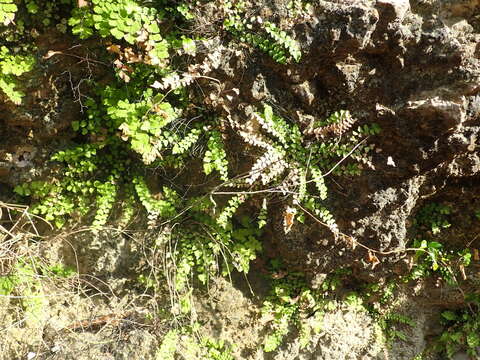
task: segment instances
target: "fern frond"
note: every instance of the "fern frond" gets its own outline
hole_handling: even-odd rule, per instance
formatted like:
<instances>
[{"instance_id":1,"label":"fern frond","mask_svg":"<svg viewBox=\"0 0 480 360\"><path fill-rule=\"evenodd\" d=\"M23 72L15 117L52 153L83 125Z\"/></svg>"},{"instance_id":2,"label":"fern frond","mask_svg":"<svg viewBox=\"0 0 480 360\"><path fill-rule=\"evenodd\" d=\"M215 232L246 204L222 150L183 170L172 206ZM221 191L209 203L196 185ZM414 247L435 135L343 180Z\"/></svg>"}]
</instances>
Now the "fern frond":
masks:
<instances>
[{"instance_id":1,"label":"fern frond","mask_svg":"<svg viewBox=\"0 0 480 360\"><path fill-rule=\"evenodd\" d=\"M335 220L333 216L328 209L321 205L311 196L307 196L303 202L306 208L309 210L332 231L335 235L338 234L339 230Z\"/></svg>"},{"instance_id":2,"label":"fern frond","mask_svg":"<svg viewBox=\"0 0 480 360\"><path fill-rule=\"evenodd\" d=\"M220 178L225 181L229 180L228 179L228 162L226 153L220 132L218 131L212 131L209 138L207 145L208 149L205 153L203 161L203 166L205 174L210 174L213 170L217 170L220 174Z\"/></svg>"},{"instance_id":3,"label":"fern frond","mask_svg":"<svg viewBox=\"0 0 480 360\"><path fill-rule=\"evenodd\" d=\"M265 197L262 202L262 206L260 210L260 212L258 216L258 229L262 229L267 223L268 219L268 205L267 200Z\"/></svg>"},{"instance_id":4,"label":"fern frond","mask_svg":"<svg viewBox=\"0 0 480 360\"><path fill-rule=\"evenodd\" d=\"M312 175L312 179L314 182L318 191L319 191L321 200L325 200L327 197L327 188L325 184L324 178L322 173L321 170L313 166L310 170Z\"/></svg>"},{"instance_id":5,"label":"fern frond","mask_svg":"<svg viewBox=\"0 0 480 360\"><path fill-rule=\"evenodd\" d=\"M163 90L170 90L168 89L174 90L180 88L185 87L191 84L196 78L191 74L186 72L180 75L176 73L172 73L164 77L160 82L156 81L150 86Z\"/></svg>"},{"instance_id":6,"label":"fern frond","mask_svg":"<svg viewBox=\"0 0 480 360\"><path fill-rule=\"evenodd\" d=\"M256 113L252 114L265 131L277 138L282 144L286 145L288 140L288 134L290 129L288 124L281 118L274 114L272 108L268 105L264 105L264 111L263 116Z\"/></svg>"},{"instance_id":7,"label":"fern frond","mask_svg":"<svg viewBox=\"0 0 480 360\"><path fill-rule=\"evenodd\" d=\"M196 143L199 138L201 134L201 130L199 129L194 129L189 133L179 142L175 143L172 149L172 154L176 155L180 154L184 154L187 150L191 148L192 145Z\"/></svg>"},{"instance_id":8,"label":"fern frond","mask_svg":"<svg viewBox=\"0 0 480 360\"><path fill-rule=\"evenodd\" d=\"M148 214L153 218L160 216L166 217L174 215L176 213L174 203L175 198L177 197L174 191L165 187L164 188L164 194L167 200L154 198L150 192L144 178L140 176L136 176L132 180L138 197L140 201L145 208Z\"/></svg>"},{"instance_id":9,"label":"fern frond","mask_svg":"<svg viewBox=\"0 0 480 360\"><path fill-rule=\"evenodd\" d=\"M263 136L255 134L251 132L243 131L243 130L238 132L239 135L243 138L245 142L251 145L259 147L266 149L272 149L273 147L271 143L266 139Z\"/></svg>"},{"instance_id":10,"label":"fern frond","mask_svg":"<svg viewBox=\"0 0 480 360\"><path fill-rule=\"evenodd\" d=\"M240 195L235 195L230 199L225 207L219 215L216 220L218 225L225 229L227 229L230 223L230 221L240 205L246 202L247 196L242 194Z\"/></svg>"},{"instance_id":11,"label":"fern frond","mask_svg":"<svg viewBox=\"0 0 480 360\"><path fill-rule=\"evenodd\" d=\"M97 209L94 220L92 224L92 228L97 229L101 227L106 224L107 220L115 201L117 192L117 185L113 184L112 179L102 184L98 184L96 187L98 194L96 201L97 205Z\"/></svg>"},{"instance_id":12,"label":"fern frond","mask_svg":"<svg viewBox=\"0 0 480 360\"><path fill-rule=\"evenodd\" d=\"M322 138L329 136L340 136L347 132L357 120L351 116L351 115L348 111L342 110L332 114L326 121L328 125L317 128L311 129L307 132L316 136Z\"/></svg>"},{"instance_id":13,"label":"fern frond","mask_svg":"<svg viewBox=\"0 0 480 360\"><path fill-rule=\"evenodd\" d=\"M294 198L295 201L299 203L303 200L307 193L307 180L306 182L307 171L304 169L303 168L299 177L299 187L298 192Z\"/></svg>"},{"instance_id":14,"label":"fern frond","mask_svg":"<svg viewBox=\"0 0 480 360\"><path fill-rule=\"evenodd\" d=\"M249 184L252 184L259 179L261 179L262 184L265 185L275 178L283 173L288 166L288 163L284 159L284 154L280 151L274 148L272 148L261 156L254 164L251 169L249 175L248 179L245 181Z\"/></svg>"}]
</instances>

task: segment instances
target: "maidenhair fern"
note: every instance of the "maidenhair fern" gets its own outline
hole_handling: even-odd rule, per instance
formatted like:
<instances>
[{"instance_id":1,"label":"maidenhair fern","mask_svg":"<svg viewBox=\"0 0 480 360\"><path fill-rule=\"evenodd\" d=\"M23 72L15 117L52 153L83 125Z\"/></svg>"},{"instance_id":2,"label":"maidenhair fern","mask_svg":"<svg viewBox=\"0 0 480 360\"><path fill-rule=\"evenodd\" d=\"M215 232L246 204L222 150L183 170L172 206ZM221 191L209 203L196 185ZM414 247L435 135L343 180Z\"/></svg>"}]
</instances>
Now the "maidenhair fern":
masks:
<instances>
[{"instance_id":1,"label":"maidenhair fern","mask_svg":"<svg viewBox=\"0 0 480 360\"><path fill-rule=\"evenodd\" d=\"M175 203L178 197L174 191L164 186L163 193L166 199L157 199L152 196L145 181L142 177L138 176L133 178L133 183L137 194L141 203L145 208L147 212L150 216L154 218L160 216L165 217L174 216L176 212L175 207Z\"/></svg>"},{"instance_id":2,"label":"maidenhair fern","mask_svg":"<svg viewBox=\"0 0 480 360\"><path fill-rule=\"evenodd\" d=\"M24 93L18 90L17 89L17 77L32 70L35 64L35 60L32 56L18 55L13 55L6 46L2 46L0 49L0 89L11 101L17 105L21 103Z\"/></svg>"},{"instance_id":3,"label":"maidenhair fern","mask_svg":"<svg viewBox=\"0 0 480 360\"><path fill-rule=\"evenodd\" d=\"M83 39L92 36L95 32L104 37L111 36L118 40L124 40L130 44L138 44L142 46L149 57L144 62L154 65L158 65L161 59L168 59L168 43L161 35L158 21L161 17L157 10L151 7L142 6L137 2L133 0L92 0L92 10L86 6L75 10L69 21L69 25L73 27L73 33Z\"/></svg>"},{"instance_id":4,"label":"maidenhair fern","mask_svg":"<svg viewBox=\"0 0 480 360\"><path fill-rule=\"evenodd\" d=\"M172 154L177 155L186 153L198 140L201 134L201 130L199 129L192 129L189 133L183 136L179 141L174 144L172 150Z\"/></svg>"},{"instance_id":5,"label":"maidenhair fern","mask_svg":"<svg viewBox=\"0 0 480 360\"><path fill-rule=\"evenodd\" d=\"M322 174L321 170L313 166L309 169L312 175L312 179L314 182L319 193L320 199L325 201L328 195L327 192L327 187L326 187L324 178Z\"/></svg>"},{"instance_id":6,"label":"maidenhair fern","mask_svg":"<svg viewBox=\"0 0 480 360\"><path fill-rule=\"evenodd\" d=\"M92 225L93 228L99 228L106 224L112 208L116 199L118 186L115 184L115 180L111 175L104 184L98 181L94 184L96 189L97 189L98 195L96 199L96 213Z\"/></svg>"},{"instance_id":7,"label":"maidenhair fern","mask_svg":"<svg viewBox=\"0 0 480 360\"><path fill-rule=\"evenodd\" d=\"M15 14L18 9L16 4L14 0L0 0L0 24L7 25L8 25L13 22L14 18L15 18Z\"/></svg>"},{"instance_id":8,"label":"maidenhair fern","mask_svg":"<svg viewBox=\"0 0 480 360\"><path fill-rule=\"evenodd\" d=\"M312 215L316 216L334 232L338 231L333 217L322 202L327 199L327 189L323 174L327 172L356 174L359 170L358 165L354 162L348 162L344 164L336 164L345 156L351 155L354 160L364 163L363 158L368 162L370 147L362 146L361 139L378 131L375 127L362 126L342 139L326 140L314 143L307 143L298 126L289 123L279 116L273 113L271 106L265 104L263 113L253 113L249 125L240 126L239 133L247 143L265 150L253 164L245 181L246 185L260 185L274 187L287 194L293 194L292 205L304 208ZM328 130L339 135L339 131L346 133L353 122L348 112L342 111L331 116L324 126L332 128ZM266 134L256 131L256 122ZM291 220L286 228L288 232L291 225Z\"/></svg>"},{"instance_id":9,"label":"maidenhair fern","mask_svg":"<svg viewBox=\"0 0 480 360\"><path fill-rule=\"evenodd\" d=\"M213 273L229 274L233 269L248 273L250 263L262 249L259 238L268 218L267 193L282 194L286 200L280 207L286 232L291 229L296 216L300 221L303 211L317 217L334 232L338 231L333 217L327 209L327 191L325 180L326 174L356 174L368 160L371 149L361 141L376 132L376 128L363 125L354 129L355 119L346 111L334 113L325 121L312 126L314 132L305 131L268 105L258 112L249 112L246 124L233 121L233 111L224 123L212 122L204 116L227 91L233 96L241 91L236 88L208 94L205 103L199 104L200 91L195 96L186 89L198 79L203 90L210 89L201 82L214 82L210 72L223 66L226 47L221 45L208 54L203 54L205 47L211 48L212 41L188 39L177 30L190 21L193 8L190 4L127 0L90 0L86 6L75 8L69 22L73 32L83 39L94 36L105 39L106 51L101 59L102 63L111 58L112 73L108 84L94 82L95 71L81 99L84 115L71 123L76 134L71 140L80 143L56 152L50 159L58 163L43 181L21 185L15 189L18 194L32 197L31 210L62 227L68 220L89 221L96 231L109 222L124 227L138 209L151 223L169 233L165 263L181 296L185 296L192 281L207 284ZM233 37L257 47L282 64L301 60L301 51L290 30L255 16L245 17L245 3L225 5L225 28ZM16 77L33 68L33 58L11 53L3 46L0 50L0 89L18 104L22 95L16 88ZM224 142L227 136L245 141L242 152L234 153ZM152 194L145 178L153 174L158 191ZM35 2L28 1L26 6L30 16L38 12ZM0 6L0 20L6 21L5 7L13 11L14 7ZM233 159L243 160L246 155L248 169L237 163L228 163ZM11 0L0 0L0 5L13 4Z\"/></svg>"},{"instance_id":10,"label":"maidenhair fern","mask_svg":"<svg viewBox=\"0 0 480 360\"><path fill-rule=\"evenodd\" d=\"M234 6L230 4L231 6L225 5L224 10L228 15L224 21L224 27L240 40L258 48L269 55L272 59L281 64L285 64L292 60L298 62L301 57L301 50L298 43L284 31L280 29L273 23L266 21L258 17L246 17L245 10L239 3Z\"/></svg>"},{"instance_id":11,"label":"maidenhair fern","mask_svg":"<svg viewBox=\"0 0 480 360\"><path fill-rule=\"evenodd\" d=\"M297 63L300 59L302 54L299 46L297 42L289 36L287 35L285 31L280 30L276 25L270 22L266 22L264 28L270 37L275 41L276 45L266 45L265 49L261 49L267 52L273 57L273 59L281 63L285 61L287 56L290 55Z\"/></svg>"},{"instance_id":12,"label":"maidenhair fern","mask_svg":"<svg viewBox=\"0 0 480 360\"><path fill-rule=\"evenodd\" d=\"M237 210L240 205L246 200L246 195L236 195L228 200L227 204L218 216L217 221L218 225L225 229L226 229L230 226L231 228L230 220L233 216Z\"/></svg>"},{"instance_id":13,"label":"maidenhair fern","mask_svg":"<svg viewBox=\"0 0 480 360\"><path fill-rule=\"evenodd\" d=\"M215 170L219 172L221 180L228 181L228 162L226 153L224 148L222 139L219 131L214 130L210 132L207 145L208 149L205 153L203 161L203 167L205 174L209 174Z\"/></svg>"}]
</instances>

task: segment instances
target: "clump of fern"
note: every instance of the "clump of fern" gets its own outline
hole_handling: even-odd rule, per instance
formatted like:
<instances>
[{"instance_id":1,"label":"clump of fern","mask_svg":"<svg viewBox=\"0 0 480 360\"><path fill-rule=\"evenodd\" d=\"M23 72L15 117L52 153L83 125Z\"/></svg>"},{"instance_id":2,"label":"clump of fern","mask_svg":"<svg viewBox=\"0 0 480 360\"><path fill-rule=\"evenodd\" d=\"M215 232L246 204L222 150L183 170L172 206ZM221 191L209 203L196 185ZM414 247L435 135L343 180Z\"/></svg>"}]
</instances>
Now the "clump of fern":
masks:
<instances>
[{"instance_id":1,"label":"clump of fern","mask_svg":"<svg viewBox=\"0 0 480 360\"><path fill-rule=\"evenodd\" d=\"M328 193L324 175L329 173L357 175L360 171L361 163L369 162L368 157L372 148L362 144L361 140L367 136L378 132L378 127L374 126L370 127L366 126L351 130L354 121L348 111L341 111L333 114L313 133L322 137L319 141L313 142L307 140L308 132L304 135L296 124L291 124L281 117L275 114L271 106L265 105L262 113L254 112L246 125L239 125L239 133L245 142L264 151L254 163L244 181L244 186L268 186L268 190L275 189L291 196L292 207L310 212L324 222L335 234L338 230L334 218L326 207ZM291 210L301 221L303 211ZM341 163L348 156L352 157L353 161Z\"/></svg>"}]
</instances>

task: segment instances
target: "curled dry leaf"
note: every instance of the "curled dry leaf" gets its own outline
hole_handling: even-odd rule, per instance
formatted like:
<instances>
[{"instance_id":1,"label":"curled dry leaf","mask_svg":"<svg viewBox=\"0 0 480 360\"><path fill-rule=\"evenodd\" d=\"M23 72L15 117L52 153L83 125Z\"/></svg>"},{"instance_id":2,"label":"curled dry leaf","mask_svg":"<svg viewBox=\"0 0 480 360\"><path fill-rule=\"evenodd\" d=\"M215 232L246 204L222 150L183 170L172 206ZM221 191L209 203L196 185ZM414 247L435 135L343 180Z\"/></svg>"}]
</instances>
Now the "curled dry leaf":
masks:
<instances>
[{"instance_id":1,"label":"curled dry leaf","mask_svg":"<svg viewBox=\"0 0 480 360\"><path fill-rule=\"evenodd\" d=\"M372 264L372 271L380 262L376 255L371 251L369 249L367 256L367 258L368 262Z\"/></svg>"},{"instance_id":2,"label":"curled dry leaf","mask_svg":"<svg viewBox=\"0 0 480 360\"><path fill-rule=\"evenodd\" d=\"M287 276L288 274L288 272L284 270L282 270L272 274L271 277L274 279L281 279Z\"/></svg>"},{"instance_id":3,"label":"curled dry leaf","mask_svg":"<svg viewBox=\"0 0 480 360\"><path fill-rule=\"evenodd\" d=\"M286 235L291 229L294 223L294 218L297 212L297 209L289 206L285 209L283 216L283 221L284 231Z\"/></svg>"},{"instance_id":4,"label":"curled dry leaf","mask_svg":"<svg viewBox=\"0 0 480 360\"><path fill-rule=\"evenodd\" d=\"M115 53L121 55L121 49L119 45L113 44L111 45L106 48L108 52Z\"/></svg>"},{"instance_id":5,"label":"curled dry leaf","mask_svg":"<svg viewBox=\"0 0 480 360\"><path fill-rule=\"evenodd\" d=\"M134 52L132 48L129 47L124 49L124 53L123 55L125 59L128 63L135 63L142 62L142 57L138 55Z\"/></svg>"},{"instance_id":6,"label":"curled dry leaf","mask_svg":"<svg viewBox=\"0 0 480 360\"><path fill-rule=\"evenodd\" d=\"M345 238L348 244L351 248L353 251L357 247L357 243L356 239L350 236L345 236Z\"/></svg>"}]
</instances>

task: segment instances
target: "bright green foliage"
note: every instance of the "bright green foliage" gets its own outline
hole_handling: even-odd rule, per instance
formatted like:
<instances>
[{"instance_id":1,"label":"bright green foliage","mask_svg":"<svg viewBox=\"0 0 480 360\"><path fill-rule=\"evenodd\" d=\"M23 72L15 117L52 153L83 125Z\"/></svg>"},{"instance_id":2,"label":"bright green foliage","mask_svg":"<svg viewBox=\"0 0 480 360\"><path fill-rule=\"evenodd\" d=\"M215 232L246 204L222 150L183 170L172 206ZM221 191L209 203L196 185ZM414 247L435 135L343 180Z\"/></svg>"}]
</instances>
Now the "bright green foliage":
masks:
<instances>
[{"instance_id":1,"label":"bright green foliage","mask_svg":"<svg viewBox=\"0 0 480 360\"><path fill-rule=\"evenodd\" d=\"M341 111L336 111L331 114L326 118L324 119L318 120L314 123L314 127L317 128L319 127L342 123L348 116L350 116L349 112L345 110L339 110Z\"/></svg>"},{"instance_id":2,"label":"bright green foliage","mask_svg":"<svg viewBox=\"0 0 480 360\"><path fill-rule=\"evenodd\" d=\"M160 216L163 217L170 217L175 215L175 204L179 202L178 196L175 192L167 187L163 187L163 193L166 199L157 199L153 198L143 178L139 176L133 178L133 183L137 194L140 201L145 208L148 214L154 217Z\"/></svg>"},{"instance_id":3,"label":"bright green foliage","mask_svg":"<svg viewBox=\"0 0 480 360\"><path fill-rule=\"evenodd\" d=\"M143 96L142 101L130 101L126 91L110 86L98 92L100 100L88 99L85 103L87 110L87 118L72 123L72 127L83 135L105 134L96 142L88 143L57 152L51 159L66 164L55 183L37 182L16 187L17 193L24 196L34 195L35 202L31 208L34 213L45 216L47 220L55 222L58 227L63 226L68 217L76 213L84 217L90 212L89 203L96 203L92 226L97 229L105 225L117 200L125 199L122 223L128 222L133 212L135 195L147 211L151 219L159 217L166 218L173 217L176 213L175 205L178 200L178 195L167 187L163 188L162 199L154 199L141 176L136 175L136 167L143 163L151 163L163 155L175 156L175 164L181 162L182 158L199 138L201 131L196 127L184 136L179 132L170 131L166 127L177 118L177 112L168 102L162 101L163 96L153 96L151 89L132 95ZM131 156L131 150L140 155L142 160Z\"/></svg>"},{"instance_id":4,"label":"bright green foliage","mask_svg":"<svg viewBox=\"0 0 480 360\"><path fill-rule=\"evenodd\" d=\"M44 295L41 282L38 277L37 269L33 261L20 258L16 263L10 274L5 276L0 276L0 295L9 295L14 294L19 296L23 308L25 312L24 320L28 322L36 321L42 317L44 306L48 305L48 301Z\"/></svg>"},{"instance_id":5,"label":"bright green foliage","mask_svg":"<svg viewBox=\"0 0 480 360\"><path fill-rule=\"evenodd\" d=\"M35 181L17 186L15 192L23 196L31 196L36 200L31 209L32 213L44 216L47 221L54 221L57 227L62 227L70 215L77 214L84 217L89 211L89 203L94 202L97 206L97 211L93 221L95 227L97 228L105 224L116 197L117 185L120 180L120 172L122 164L112 164L111 155L104 155L103 150L106 144L85 144L69 149L60 151L52 156L52 161L57 161L65 164L61 174L61 180L51 183L44 181ZM97 179L92 179L92 175L98 175Z\"/></svg>"},{"instance_id":6,"label":"bright green foliage","mask_svg":"<svg viewBox=\"0 0 480 360\"><path fill-rule=\"evenodd\" d=\"M195 17L194 16L191 12L191 10L194 5L195 4L185 3L180 3L176 8L177 11L187 20L191 20Z\"/></svg>"},{"instance_id":7,"label":"bright green foliage","mask_svg":"<svg viewBox=\"0 0 480 360\"><path fill-rule=\"evenodd\" d=\"M116 198L117 192L117 187L114 179L111 175L106 182L102 183L100 181L96 181L94 184L98 194L96 201L96 213L92 225L93 228L99 228L107 223L108 217L114 204Z\"/></svg>"},{"instance_id":8,"label":"bright green foliage","mask_svg":"<svg viewBox=\"0 0 480 360\"><path fill-rule=\"evenodd\" d=\"M237 210L240 205L246 200L246 195L235 195L228 201L226 206L222 210L222 211L217 218L218 225L225 229L231 226L230 220L233 216Z\"/></svg>"},{"instance_id":9,"label":"bright green foliage","mask_svg":"<svg viewBox=\"0 0 480 360\"><path fill-rule=\"evenodd\" d=\"M247 273L249 272L250 262L255 259L257 255L262 249L262 245L258 239L261 234L261 231L255 227L255 225L251 223L249 218L244 216L245 217L240 218L240 226L235 226L231 234L231 239L233 243L231 255L232 260L231 260L236 269L241 272Z\"/></svg>"},{"instance_id":10,"label":"bright green foliage","mask_svg":"<svg viewBox=\"0 0 480 360\"><path fill-rule=\"evenodd\" d=\"M266 21L264 28L268 35L275 41L275 46L267 45L267 49L261 49L268 52L271 57L276 61L281 63L286 60L286 56L290 55L297 63L300 59L302 54L299 46L297 42L286 34L285 32L280 30L275 24Z\"/></svg>"},{"instance_id":11,"label":"bright green foliage","mask_svg":"<svg viewBox=\"0 0 480 360\"><path fill-rule=\"evenodd\" d=\"M14 189L17 194L24 196L32 196L33 199L39 199L29 210L34 214L44 216L47 221L54 221L56 226L60 228L65 224L66 219L65 215L71 214L79 206L73 200L73 198L65 195L61 186L39 181L35 181L19 185Z\"/></svg>"},{"instance_id":12,"label":"bright green foliage","mask_svg":"<svg viewBox=\"0 0 480 360\"><path fill-rule=\"evenodd\" d=\"M226 153L224 147L220 132L215 130L210 133L207 145L208 149L205 153L203 161L203 166L205 174L209 174L215 170L219 172L221 180L228 181L228 162Z\"/></svg>"},{"instance_id":13,"label":"bright green foliage","mask_svg":"<svg viewBox=\"0 0 480 360\"><path fill-rule=\"evenodd\" d=\"M24 93L16 89L17 83L16 77L20 76L23 74L32 70L35 64L35 60L32 56L16 55L11 54L8 48L3 45L0 49L0 88L9 99L17 105L21 103Z\"/></svg>"},{"instance_id":14,"label":"bright green foliage","mask_svg":"<svg viewBox=\"0 0 480 360\"><path fill-rule=\"evenodd\" d=\"M76 273L75 269L72 268L68 266L64 266L63 264L53 264L55 265L48 266L46 269L47 272L55 275L61 278L69 278L75 275Z\"/></svg>"},{"instance_id":15,"label":"bright green foliage","mask_svg":"<svg viewBox=\"0 0 480 360\"><path fill-rule=\"evenodd\" d=\"M178 114L172 106L166 102L157 103L154 97L140 102L132 103L127 99L121 100L112 104L108 104L107 113L115 127L122 131L122 138L129 141L133 150L142 155L143 161L147 164L153 162L164 148L173 148L173 154L181 154L186 152L197 140L199 135L199 131L195 129L188 135L181 140L179 135L163 129L167 125L177 118Z\"/></svg>"},{"instance_id":16,"label":"bright green foliage","mask_svg":"<svg viewBox=\"0 0 480 360\"><path fill-rule=\"evenodd\" d=\"M85 103L88 108L88 119L72 122L73 129L83 134L105 132L115 136L120 130L120 137L130 144L131 149L140 154L144 163L149 164L165 154L165 151L170 151L174 155L181 155L186 154L200 136L200 130L195 128L184 134L168 130L167 127L180 116L180 111L164 100L164 96L160 94L156 96L152 96L152 91L148 89L137 95L145 100L133 101L128 99L128 91L109 86L99 92L101 99L100 105L91 98Z\"/></svg>"},{"instance_id":17,"label":"bright green foliage","mask_svg":"<svg viewBox=\"0 0 480 360\"><path fill-rule=\"evenodd\" d=\"M72 34L79 36L82 40L92 36L94 33L94 22L93 17L90 11L86 6L81 8L75 8L72 13L72 17L69 19L68 23L72 28Z\"/></svg>"},{"instance_id":18,"label":"bright green foliage","mask_svg":"<svg viewBox=\"0 0 480 360\"><path fill-rule=\"evenodd\" d=\"M234 360L231 348L227 346L223 340L216 340L207 337L203 337L201 341L201 345L206 353L204 359L213 360Z\"/></svg>"},{"instance_id":19,"label":"bright green foliage","mask_svg":"<svg viewBox=\"0 0 480 360\"><path fill-rule=\"evenodd\" d=\"M342 141L334 139L311 143L307 143L298 126L289 123L274 113L272 107L265 104L263 113L257 113L255 118L263 129L270 137L268 138L261 134L255 134L256 137L252 137L247 134L242 135L247 143L261 147L267 151L252 165L247 183L252 184L260 182L264 185L272 186L276 184L278 188L293 193L293 206L305 209L324 223L334 232L338 231L334 218L324 204L328 194L323 174L335 167L334 173L357 175L360 170L354 161L336 166L336 163L349 154L359 162L367 159L372 148L366 146L358 145L362 139L369 135L375 134L380 130L375 126L362 126L342 137ZM303 222L304 214L299 211L298 220Z\"/></svg>"},{"instance_id":20,"label":"bright green foliage","mask_svg":"<svg viewBox=\"0 0 480 360\"><path fill-rule=\"evenodd\" d=\"M312 5L308 2L303 0L290 0L287 4L288 15L286 15L290 18L294 19L298 19L305 15L310 9Z\"/></svg>"},{"instance_id":21,"label":"bright green foliage","mask_svg":"<svg viewBox=\"0 0 480 360\"><path fill-rule=\"evenodd\" d=\"M319 193L319 195L321 200L326 200L327 196L328 196L327 192L327 188L325 184L324 178L320 169L313 167L309 170L311 171L312 178L314 182Z\"/></svg>"},{"instance_id":22,"label":"bright green foliage","mask_svg":"<svg viewBox=\"0 0 480 360\"><path fill-rule=\"evenodd\" d=\"M160 347L155 355L156 359L161 360L175 360L175 354L179 341L179 332L176 330L169 330L166 334L163 339Z\"/></svg>"},{"instance_id":23,"label":"bright green foliage","mask_svg":"<svg viewBox=\"0 0 480 360\"><path fill-rule=\"evenodd\" d=\"M398 280L392 280L381 286L380 284L376 283L369 284L365 287L364 292L365 297L368 298L374 297L379 300L376 302L380 305L386 305L393 302L394 298L395 292L398 286Z\"/></svg>"},{"instance_id":24,"label":"bright green foliage","mask_svg":"<svg viewBox=\"0 0 480 360\"><path fill-rule=\"evenodd\" d=\"M12 22L15 17L15 14L18 9L17 10L17 6L14 1L15 0L0 0L0 26L1 24L5 25L9 25Z\"/></svg>"},{"instance_id":25,"label":"bright green foliage","mask_svg":"<svg viewBox=\"0 0 480 360\"><path fill-rule=\"evenodd\" d=\"M0 295L10 295L14 289L18 281L18 279L13 275L4 275L0 276Z\"/></svg>"},{"instance_id":26,"label":"bright green foliage","mask_svg":"<svg viewBox=\"0 0 480 360\"><path fill-rule=\"evenodd\" d=\"M72 122L72 128L76 133L71 147L55 152L51 160L57 163L42 180L18 186L14 191L23 196L31 196L30 210L61 227L68 221L90 222L96 232L109 223L126 226L137 209L147 216L149 224L169 239L154 242L164 253L164 269L180 309L176 314L186 314L192 310L192 284L208 284L212 276L219 274L228 275L234 270L247 273L251 262L262 249L260 238L268 218L267 199L263 193L257 198L240 192L228 198L218 192L230 193L242 186L261 194L262 187L273 188L275 193L282 191L291 196L287 206L305 209L337 232L335 220L327 209L327 189L325 177L340 159L351 152L352 157L337 167L333 173L355 175L361 170L357 165L372 150L364 144L354 151L355 146L367 136L377 133L379 128L365 125L336 138L315 142L303 134L298 126L277 114L267 104L257 119L264 134L241 135L240 126L227 128L228 122L211 122L217 115L198 98L199 94L187 89L191 81L177 81L180 85L165 91L166 76L183 72L193 78L211 81L205 69L214 65L196 40L187 37L178 30L192 18L194 5L189 3L122 0L91 0L88 6L74 9L68 23L81 39L95 36L107 39L91 52L99 57L99 67L111 57L117 72L105 77L105 82L95 83L97 74L93 70L81 97L83 117ZM309 290L302 274L290 274L275 281L272 292L264 308L274 319L271 324L273 334L265 339L265 349L271 351L282 341L291 323L297 324L302 336L302 347L307 344L313 328L298 321L302 316L322 314L324 304L322 294ZM298 62L301 57L300 47L294 39L272 22L245 17L239 1L226 16L225 28L236 37L261 49L279 63ZM231 360L232 356L226 345L209 339L197 340L197 358ZM223 137L231 132L243 137L249 145L263 147L264 152L259 158L247 145L237 154L225 146ZM0 59L0 65L6 69L1 76L17 76L28 69L27 58L8 58L9 53ZM179 330L168 334L160 350L160 359L174 358L178 353L174 345L186 332ZM27 15L33 19L50 12L49 2L26 0ZM238 159L245 155L255 162L249 175L239 174L241 166L229 163L228 159ZM156 288L152 277L144 276L139 280L146 288ZM0 284L5 293L14 291L14 281L10 279ZM327 127L347 112L330 115ZM67 271L52 268L48 270L60 276L69 276ZM109 41L114 41L108 55L100 50ZM119 70L126 68L128 82ZM200 58L206 58L203 64L194 63ZM149 184L160 190L153 194ZM66 24L57 18L60 28ZM329 290L336 286L332 279ZM215 172L220 176L209 176Z\"/></svg>"},{"instance_id":27,"label":"bright green foliage","mask_svg":"<svg viewBox=\"0 0 480 360\"><path fill-rule=\"evenodd\" d=\"M192 129L191 131L182 138L176 143L174 143L172 150L172 154L175 155L185 154L198 140L201 134L201 130L199 129Z\"/></svg>"},{"instance_id":28,"label":"bright green foliage","mask_svg":"<svg viewBox=\"0 0 480 360\"><path fill-rule=\"evenodd\" d=\"M267 199L264 198L262 202L262 208L261 206L260 212L258 216L258 228L261 229L267 224L268 211L267 204Z\"/></svg>"},{"instance_id":29,"label":"bright green foliage","mask_svg":"<svg viewBox=\"0 0 480 360\"><path fill-rule=\"evenodd\" d=\"M405 281L418 279L427 277L434 272L438 273L446 282L452 285L457 284L456 273L453 266L460 266L465 267L469 265L471 260L471 254L469 249L465 249L459 252L449 251L445 250L442 244L434 241L419 240L415 240L413 247L419 249L416 253L414 259L415 264L410 274L405 279Z\"/></svg>"},{"instance_id":30,"label":"bright green foliage","mask_svg":"<svg viewBox=\"0 0 480 360\"><path fill-rule=\"evenodd\" d=\"M118 40L124 40L132 45L140 42L149 44L153 49L149 51L150 61L153 64L159 64L161 59L168 58L168 44L161 35L158 20L163 17L157 10L151 7L141 6L139 2L132 0L92 0L93 8L93 13L88 7L84 7L74 10L73 15L69 21L69 25L73 27L73 33L83 39L90 37L96 32L103 37L112 36Z\"/></svg>"},{"instance_id":31,"label":"bright green foliage","mask_svg":"<svg viewBox=\"0 0 480 360\"><path fill-rule=\"evenodd\" d=\"M298 150L301 145L300 143L302 139L300 131L297 126L291 126L282 118L274 113L272 107L268 105L265 105L263 114L258 114L264 121L263 128L271 135L277 138L280 143L285 146L291 146L294 150Z\"/></svg>"},{"instance_id":32,"label":"bright green foliage","mask_svg":"<svg viewBox=\"0 0 480 360\"><path fill-rule=\"evenodd\" d=\"M342 285L344 280L349 277L352 273L352 268L338 268L327 276L322 283L321 290L325 293L333 292L337 290Z\"/></svg>"}]
</instances>

